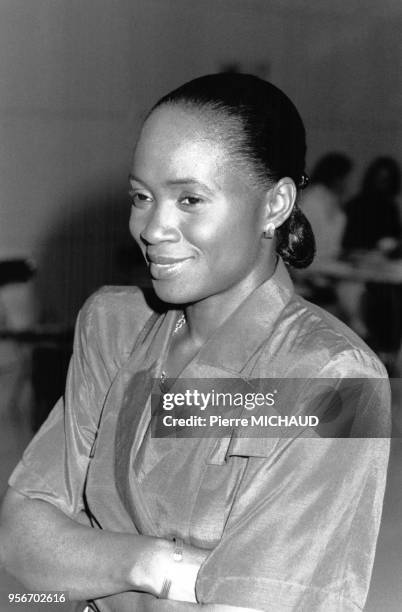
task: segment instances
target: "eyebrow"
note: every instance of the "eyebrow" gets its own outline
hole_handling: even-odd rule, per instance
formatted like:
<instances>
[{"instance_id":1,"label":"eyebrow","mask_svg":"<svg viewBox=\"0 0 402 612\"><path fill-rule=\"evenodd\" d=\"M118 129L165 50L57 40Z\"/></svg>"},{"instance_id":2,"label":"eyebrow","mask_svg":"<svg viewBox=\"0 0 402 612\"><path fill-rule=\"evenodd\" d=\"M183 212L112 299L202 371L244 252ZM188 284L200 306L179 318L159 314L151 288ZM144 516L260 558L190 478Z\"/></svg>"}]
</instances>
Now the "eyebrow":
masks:
<instances>
[{"instance_id":1,"label":"eyebrow","mask_svg":"<svg viewBox=\"0 0 402 612\"><path fill-rule=\"evenodd\" d=\"M198 185L211 195L213 195L213 191L204 183L193 177L183 177L183 178L167 180L165 184L168 186L193 185ZM129 181L135 181L145 185L145 183L136 177L132 174L129 174Z\"/></svg>"}]
</instances>

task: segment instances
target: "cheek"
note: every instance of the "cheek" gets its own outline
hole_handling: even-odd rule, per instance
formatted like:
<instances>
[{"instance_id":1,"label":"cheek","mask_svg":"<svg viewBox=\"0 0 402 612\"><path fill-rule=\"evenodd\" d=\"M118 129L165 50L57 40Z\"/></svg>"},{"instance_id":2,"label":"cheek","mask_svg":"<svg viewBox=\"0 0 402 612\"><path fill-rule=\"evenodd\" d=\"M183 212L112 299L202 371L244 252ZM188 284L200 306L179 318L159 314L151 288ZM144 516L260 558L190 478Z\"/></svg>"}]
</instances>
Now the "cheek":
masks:
<instances>
[{"instance_id":1,"label":"cheek","mask_svg":"<svg viewBox=\"0 0 402 612\"><path fill-rule=\"evenodd\" d=\"M231 232L230 224L226 223L219 219L210 219L194 220L181 226L181 232L186 241L192 244L197 248L205 255L210 255L216 252L224 251L227 243L228 245Z\"/></svg>"},{"instance_id":2,"label":"cheek","mask_svg":"<svg viewBox=\"0 0 402 612\"><path fill-rule=\"evenodd\" d=\"M226 262L229 267L240 260L244 260L249 258L257 241L255 226L253 215L239 215L236 210L232 209L230 213L225 215L216 215L215 217L201 220L192 220L191 222L183 224L181 228L183 237L190 243L202 252L204 256L211 260L212 265Z\"/></svg>"},{"instance_id":3,"label":"cheek","mask_svg":"<svg viewBox=\"0 0 402 612\"><path fill-rule=\"evenodd\" d=\"M131 234L135 241L139 244L141 243L140 238L140 234L143 228L142 225L141 221L135 213L134 209L132 209L130 214L129 223L129 230Z\"/></svg>"}]
</instances>

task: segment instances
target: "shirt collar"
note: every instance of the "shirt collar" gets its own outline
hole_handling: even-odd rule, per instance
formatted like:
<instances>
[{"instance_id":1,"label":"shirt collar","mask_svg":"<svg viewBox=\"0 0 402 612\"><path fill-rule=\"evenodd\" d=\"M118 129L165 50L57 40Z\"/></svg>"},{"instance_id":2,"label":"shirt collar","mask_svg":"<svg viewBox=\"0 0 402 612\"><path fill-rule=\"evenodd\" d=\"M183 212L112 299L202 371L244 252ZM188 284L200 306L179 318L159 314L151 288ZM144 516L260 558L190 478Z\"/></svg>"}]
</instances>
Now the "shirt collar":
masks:
<instances>
[{"instance_id":1,"label":"shirt collar","mask_svg":"<svg viewBox=\"0 0 402 612\"><path fill-rule=\"evenodd\" d=\"M201 349L194 362L200 365L207 365L238 373L242 372L250 360L271 335L282 312L294 294L294 286L285 265L279 257L274 274L266 281L252 292L230 316Z\"/></svg>"}]
</instances>

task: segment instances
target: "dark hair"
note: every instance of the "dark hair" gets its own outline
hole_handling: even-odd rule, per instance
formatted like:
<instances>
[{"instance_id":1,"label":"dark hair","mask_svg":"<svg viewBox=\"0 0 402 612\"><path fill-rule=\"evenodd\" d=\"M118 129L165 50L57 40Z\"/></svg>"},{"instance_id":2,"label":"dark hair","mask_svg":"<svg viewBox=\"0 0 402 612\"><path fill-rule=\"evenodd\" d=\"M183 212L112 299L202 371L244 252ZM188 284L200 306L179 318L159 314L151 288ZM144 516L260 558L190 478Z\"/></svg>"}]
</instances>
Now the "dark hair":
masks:
<instances>
[{"instance_id":1,"label":"dark hair","mask_svg":"<svg viewBox=\"0 0 402 612\"><path fill-rule=\"evenodd\" d=\"M27 259L11 259L0 262L0 287L8 284L17 283L24 283L35 277L36 270L33 262Z\"/></svg>"},{"instance_id":2,"label":"dark hair","mask_svg":"<svg viewBox=\"0 0 402 612\"><path fill-rule=\"evenodd\" d=\"M395 159L389 156L382 156L374 159L368 167L364 175L362 190L365 194L373 194L375 191L375 182L379 172L385 169L389 174L389 196L392 197L396 196L400 192L401 176L400 167Z\"/></svg>"},{"instance_id":3,"label":"dark hair","mask_svg":"<svg viewBox=\"0 0 402 612\"><path fill-rule=\"evenodd\" d=\"M273 84L251 75L235 73L221 73L200 77L187 83L160 99L152 110L164 104L180 104L209 114L217 129L241 161L251 162L257 179L265 184L271 184L286 176L292 178L298 188L302 189L308 180L304 172L306 148L305 129L301 118L296 108L287 96ZM277 251L288 265L298 268L306 267L311 263L315 252L315 242L310 224L296 203L290 216L277 230ZM231 130L227 130L228 122L232 119Z\"/></svg>"},{"instance_id":4,"label":"dark hair","mask_svg":"<svg viewBox=\"0 0 402 612\"><path fill-rule=\"evenodd\" d=\"M350 172L353 166L351 159L345 154L337 152L330 152L320 158L316 164L312 173L312 182L323 184L330 188L338 181L346 177Z\"/></svg>"}]
</instances>

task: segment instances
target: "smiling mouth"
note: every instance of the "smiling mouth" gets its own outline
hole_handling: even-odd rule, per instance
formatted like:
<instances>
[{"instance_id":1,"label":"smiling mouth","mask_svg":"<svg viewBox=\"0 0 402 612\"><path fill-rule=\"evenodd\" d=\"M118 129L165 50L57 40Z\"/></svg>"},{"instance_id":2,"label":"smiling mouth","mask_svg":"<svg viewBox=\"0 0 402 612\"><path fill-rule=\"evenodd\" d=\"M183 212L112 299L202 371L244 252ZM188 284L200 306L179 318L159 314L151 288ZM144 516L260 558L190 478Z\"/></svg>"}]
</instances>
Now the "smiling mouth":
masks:
<instances>
[{"instance_id":1,"label":"smiling mouth","mask_svg":"<svg viewBox=\"0 0 402 612\"><path fill-rule=\"evenodd\" d=\"M180 273L183 268L193 257L189 257L178 259L166 257L159 256L157 257L148 258L150 272L153 279L160 280L167 279Z\"/></svg>"},{"instance_id":2,"label":"smiling mouth","mask_svg":"<svg viewBox=\"0 0 402 612\"><path fill-rule=\"evenodd\" d=\"M148 256L148 260L150 264L165 265L173 265L189 259L188 257L179 258L175 258L164 256Z\"/></svg>"}]
</instances>

